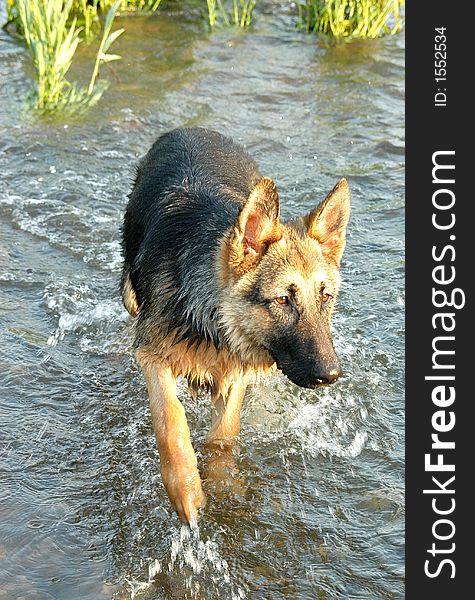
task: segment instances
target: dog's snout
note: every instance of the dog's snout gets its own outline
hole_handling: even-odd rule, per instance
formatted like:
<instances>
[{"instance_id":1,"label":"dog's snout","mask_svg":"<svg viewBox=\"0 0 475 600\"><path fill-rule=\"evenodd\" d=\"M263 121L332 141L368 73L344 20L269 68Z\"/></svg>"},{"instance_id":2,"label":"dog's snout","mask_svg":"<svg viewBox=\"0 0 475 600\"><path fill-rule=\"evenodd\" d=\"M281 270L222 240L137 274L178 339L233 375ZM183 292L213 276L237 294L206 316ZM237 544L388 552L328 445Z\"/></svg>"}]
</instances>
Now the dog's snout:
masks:
<instances>
[{"instance_id":1,"label":"dog's snout","mask_svg":"<svg viewBox=\"0 0 475 600\"><path fill-rule=\"evenodd\" d=\"M342 370L338 359L335 355L322 360L322 358L311 354L293 356L288 352L281 351L275 358L278 368L294 383L299 386L314 389L324 385L329 385L335 383L342 375Z\"/></svg>"},{"instance_id":2,"label":"dog's snout","mask_svg":"<svg viewBox=\"0 0 475 600\"><path fill-rule=\"evenodd\" d=\"M336 369L336 368L329 371L323 376L318 377L318 381L322 384L326 385L334 383L342 374L341 369Z\"/></svg>"},{"instance_id":3,"label":"dog's snout","mask_svg":"<svg viewBox=\"0 0 475 600\"><path fill-rule=\"evenodd\" d=\"M317 387L323 385L330 385L337 381L342 375L342 369L339 361L335 355L332 359L327 362L315 362L313 370L313 379L314 385L311 387Z\"/></svg>"}]
</instances>

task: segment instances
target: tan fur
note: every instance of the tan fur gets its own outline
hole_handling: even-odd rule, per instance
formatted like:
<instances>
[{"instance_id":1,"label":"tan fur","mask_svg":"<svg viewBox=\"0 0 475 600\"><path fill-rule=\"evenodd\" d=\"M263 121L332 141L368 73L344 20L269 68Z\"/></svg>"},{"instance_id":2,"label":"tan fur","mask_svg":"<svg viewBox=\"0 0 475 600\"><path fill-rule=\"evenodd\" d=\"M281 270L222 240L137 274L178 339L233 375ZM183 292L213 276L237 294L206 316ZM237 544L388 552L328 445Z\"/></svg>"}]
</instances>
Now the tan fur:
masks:
<instances>
[{"instance_id":1,"label":"tan fur","mask_svg":"<svg viewBox=\"0 0 475 600\"><path fill-rule=\"evenodd\" d=\"M197 466L197 460L191 442L189 429L184 408L177 398L176 393L176 381L169 366L159 362L146 351L138 350L137 358L142 368L147 386L153 426L160 458L160 464L162 479L170 499L182 520L191 524L197 521L197 508L205 506L206 500L202 490L200 477Z\"/></svg>"},{"instance_id":2,"label":"tan fur","mask_svg":"<svg viewBox=\"0 0 475 600\"><path fill-rule=\"evenodd\" d=\"M192 389L203 388L211 391L214 398L220 395L225 397L234 383L246 379L252 381L266 375L274 368L273 361L267 352L263 351L261 356L257 353L248 357L252 360L251 364L244 364L235 354L231 354L226 348L218 349L211 343L205 341L194 343L183 341L176 342L179 332L175 330L169 335L162 337L158 333L153 347L140 348L137 353L141 363L145 361L162 364L169 366L174 377L184 376Z\"/></svg>"},{"instance_id":3,"label":"tan fur","mask_svg":"<svg viewBox=\"0 0 475 600\"><path fill-rule=\"evenodd\" d=\"M321 204L308 215L302 219L302 221L309 236L322 244L323 251L326 257L338 264L344 251L345 243L345 236L333 236L335 228L344 224L345 229L349 216L349 205L347 201L349 197L349 188L347 180L343 178L336 185ZM332 211L325 210L329 202L332 203ZM329 226L328 221L329 216L332 222L332 226Z\"/></svg>"},{"instance_id":4,"label":"tan fur","mask_svg":"<svg viewBox=\"0 0 475 600\"><path fill-rule=\"evenodd\" d=\"M124 305L128 311L131 316L135 317L138 313L138 305L135 292L132 286L129 275L128 274L122 288L122 297Z\"/></svg>"}]
</instances>

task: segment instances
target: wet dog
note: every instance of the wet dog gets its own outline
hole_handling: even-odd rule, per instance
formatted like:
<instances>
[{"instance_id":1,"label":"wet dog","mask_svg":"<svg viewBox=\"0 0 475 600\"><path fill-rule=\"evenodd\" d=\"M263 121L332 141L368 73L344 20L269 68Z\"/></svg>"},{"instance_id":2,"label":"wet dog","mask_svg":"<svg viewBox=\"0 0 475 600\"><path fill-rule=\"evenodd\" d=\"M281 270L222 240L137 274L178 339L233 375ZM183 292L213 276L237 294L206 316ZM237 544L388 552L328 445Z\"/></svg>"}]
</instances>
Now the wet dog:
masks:
<instances>
[{"instance_id":1,"label":"wet dog","mask_svg":"<svg viewBox=\"0 0 475 600\"><path fill-rule=\"evenodd\" d=\"M145 376L160 460L162 480L181 521L193 522L205 501L184 408L176 396L176 377L185 376L192 392L204 387L212 393L213 417L207 440L209 445L231 445L240 431L240 410L248 383L278 367L295 385L310 388L336 382L342 371L331 340L330 321L340 285L339 264L343 252L350 209L349 187L344 178L310 214L282 223L278 195L274 181L261 175L255 162L240 146L218 133L200 128L176 129L159 137L140 164L125 215L123 233L124 262L121 289L125 307L135 319L135 354Z\"/></svg>"}]
</instances>

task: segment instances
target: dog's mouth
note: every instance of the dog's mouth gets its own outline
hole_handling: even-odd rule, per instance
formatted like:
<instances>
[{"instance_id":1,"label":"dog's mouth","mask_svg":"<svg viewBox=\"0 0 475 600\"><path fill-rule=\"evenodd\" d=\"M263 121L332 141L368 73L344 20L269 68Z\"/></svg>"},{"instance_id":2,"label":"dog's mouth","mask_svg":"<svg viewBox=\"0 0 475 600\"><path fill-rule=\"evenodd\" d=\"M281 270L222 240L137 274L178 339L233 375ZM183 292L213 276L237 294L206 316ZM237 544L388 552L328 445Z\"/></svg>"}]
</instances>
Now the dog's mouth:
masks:
<instances>
[{"instance_id":1,"label":"dog's mouth","mask_svg":"<svg viewBox=\"0 0 475 600\"><path fill-rule=\"evenodd\" d=\"M279 360L275 360L277 368L294 384L302 388L311 389L315 389L328 386L333 384L343 375L340 369L331 370L325 375L320 377L310 376L304 372L295 372L295 368L294 365L287 365Z\"/></svg>"},{"instance_id":2,"label":"dog's mouth","mask_svg":"<svg viewBox=\"0 0 475 600\"><path fill-rule=\"evenodd\" d=\"M304 387L308 389L316 389L322 387L326 387L332 385L340 378L338 377L333 380L318 379L316 382L308 385L302 386L302 385L299 387Z\"/></svg>"}]
</instances>

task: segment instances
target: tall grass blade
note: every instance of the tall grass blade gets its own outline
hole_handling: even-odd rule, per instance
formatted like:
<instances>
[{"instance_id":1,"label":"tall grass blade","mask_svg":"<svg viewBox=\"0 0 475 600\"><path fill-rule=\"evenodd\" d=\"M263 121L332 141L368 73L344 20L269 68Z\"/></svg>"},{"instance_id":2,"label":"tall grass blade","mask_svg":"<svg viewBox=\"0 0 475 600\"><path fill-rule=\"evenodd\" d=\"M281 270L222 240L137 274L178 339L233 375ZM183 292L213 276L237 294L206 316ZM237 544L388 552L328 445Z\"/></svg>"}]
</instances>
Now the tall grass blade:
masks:
<instances>
[{"instance_id":1,"label":"tall grass blade","mask_svg":"<svg viewBox=\"0 0 475 600\"><path fill-rule=\"evenodd\" d=\"M103 36L96 57L90 83L87 88L78 87L67 80L67 75L81 41L80 36L82 28L78 26L76 17L72 17L73 0L12 0L12 7L16 10L23 35L35 69L36 83L33 94L33 103L35 108L42 111L51 111L61 109L69 111L85 107L98 99L103 91L94 89L101 62L108 62L121 58L115 54L108 54L109 48L124 30L111 31L114 18L121 1L119 0L111 7L105 19ZM94 0L93 7L97 7L97 3L106 0ZM77 4L73 6L84 6L84 2Z\"/></svg>"},{"instance_id":2,"label":"tall grass blade","mask_svg":"<svg viewBox=\"0 0 475 600\"><path fill-rule=\"evenodd\" d=\"M113 42L125 31L123 28L111 33L110 32L116 13L120 6L122 0L117 0L113 6L109 10L105 19L103 36L97 54L91 78L87 91L88 96L92 94L99 71L100 63L103 62L107 62L120 59L121 57L117 55L109 55L105 54Z\"/></svg>"},{"instance_id":3,"label":"tall grass blade","mask_svg":"<svg viewBox=\"0 0 475 600\"><path fill-rule=\"evenodd\" d=\"M393 34L399 32L402 26L403 18L401 8L405 5L405 0L305 0L305 2L300 1L298 5L298 27L304 29L329 35L335 38L354 37L365 37L374 38L386 34ZM387 26L390 21L395 22L392 27Z\"/></svg>"}]
</instances>

